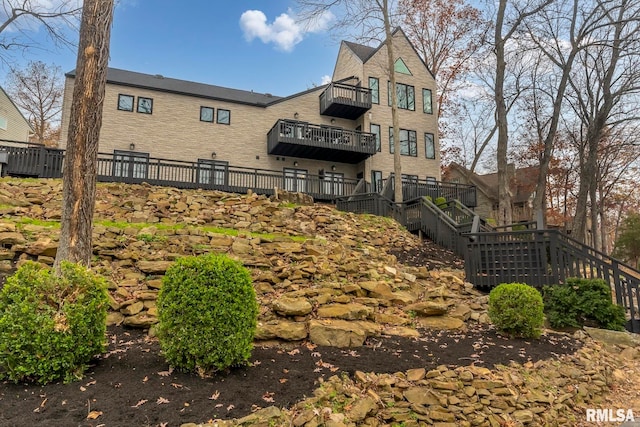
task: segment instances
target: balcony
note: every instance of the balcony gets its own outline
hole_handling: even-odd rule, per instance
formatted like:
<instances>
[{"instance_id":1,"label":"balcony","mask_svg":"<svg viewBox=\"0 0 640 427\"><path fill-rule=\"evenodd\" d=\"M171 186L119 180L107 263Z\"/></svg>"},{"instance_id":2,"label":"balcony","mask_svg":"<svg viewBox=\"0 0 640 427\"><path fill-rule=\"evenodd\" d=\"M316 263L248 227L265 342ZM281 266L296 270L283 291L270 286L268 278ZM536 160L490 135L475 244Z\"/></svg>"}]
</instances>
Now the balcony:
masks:
<instances>
[{"instance_id":1,"label":"balcony","mask_svg":"<svg viewBox=\"0 0 640 427\"><path fill-rule=\"evenodd\" d=\"M330 116L353 120L358 118L372 107L371 89L339 83L331 83L320 96L320 114Z\"/></svg>"},{"instance_id":2,"label":"balcony","mask_svg":"<svg viewBox=\"0 0 640 427\"><path fill-rule=\"evenodd\" d=\"M299 121L280 119L268 133L268 154L354 164L358 163L376 153L375 135L371 133L349 130L337 127L313 124Z\"/></svg>"}]
</instances>

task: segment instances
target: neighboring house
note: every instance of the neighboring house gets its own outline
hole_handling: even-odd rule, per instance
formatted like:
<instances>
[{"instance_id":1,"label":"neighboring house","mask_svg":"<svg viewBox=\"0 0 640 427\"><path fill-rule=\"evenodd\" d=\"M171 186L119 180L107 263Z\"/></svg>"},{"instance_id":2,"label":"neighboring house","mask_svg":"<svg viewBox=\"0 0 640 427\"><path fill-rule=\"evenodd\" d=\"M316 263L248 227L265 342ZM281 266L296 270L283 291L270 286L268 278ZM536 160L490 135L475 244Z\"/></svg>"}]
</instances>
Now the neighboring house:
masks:
<instances>
[{"instance_id":1,"label":"neighboring house","mask_svg":"<svg viewBox=\"0 0 640 427\"><path fill-rule=\"evenodd\" d=\"M341 181L364 179L376 186L393 171L393 139L386 50L384 43L376 48L343 41L340 47L331 83L285 97L227 88L116 69L108 69L99 152L114 155L114 174L145 179L150 164L149 157L196 162L209 172L201 174L199 180L224 181L229 166L276 171L286 177L284 186L289 190L304 191L305 178L314 175L338 184L330 188L333 193L342 191ZM401 29L393 32L399 108L400 142L403 175L410 180L440 180L440 153L437 135L437 114L434 103L436 86L433 76ZM66 145L75 72L66 74L60 149Z\"/></svg>"},{"instance_id":2,"label":"neighboring house","mask_svg":"<svg viewBox=\"0 0 640 427\"><path fill-rule=\"evenodd\" d=\"M498 194L498 173L493 173L481 175L474 173L456 163L452 163L445 172L443 180L449 182L476 185L477 205L474 210L480 217L497 220L499 199ZM538 174L538 168L534 167L515 168L511 163L508 167L510 186L512 197L513 222L534 221L532 205Z\"/></svg>"},{"instance_id":3,"label":"neighboring house","mask_svg":"<svg viewBox=\"0 0 640 427\"><path fill-rule=\"evenodd\" d=\"M6 141L10 141L29 142L29 135L32 131L30 123L19 110L1 86L0 88L0 140L6 144Z\"/></svg>"}]
</instances>

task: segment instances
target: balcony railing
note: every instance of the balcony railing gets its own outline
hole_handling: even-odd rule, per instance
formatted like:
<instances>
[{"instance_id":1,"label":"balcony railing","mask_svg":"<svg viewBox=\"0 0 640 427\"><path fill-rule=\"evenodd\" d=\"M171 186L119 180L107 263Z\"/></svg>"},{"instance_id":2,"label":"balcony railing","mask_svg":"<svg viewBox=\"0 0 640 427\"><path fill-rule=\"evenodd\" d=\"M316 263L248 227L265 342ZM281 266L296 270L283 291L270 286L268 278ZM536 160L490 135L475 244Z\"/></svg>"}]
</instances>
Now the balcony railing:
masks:
<instances>
[{"instance_id":1,"label":"balcony railing","mask_svg":"<svg viewBox=\"0 0 640 427\"><path fill-rule=\"evenodd\" d=\"M358 163L376 153L375 135L371 133L344 129L340 127L327 126L292 120L280 119L268 133L268 154L347 163Z\"/></svg>"},{"instance_id":2,"label":"balcony railing","mask_svg":"<svg viewBox=\"0 0 640 427\"><path fill-rule=\"evenodd\" d=\"M320 96L320 114L354 120L362 115L372 107L371 89L339 83L331 83Z\"/></svg>"}]
</instances>

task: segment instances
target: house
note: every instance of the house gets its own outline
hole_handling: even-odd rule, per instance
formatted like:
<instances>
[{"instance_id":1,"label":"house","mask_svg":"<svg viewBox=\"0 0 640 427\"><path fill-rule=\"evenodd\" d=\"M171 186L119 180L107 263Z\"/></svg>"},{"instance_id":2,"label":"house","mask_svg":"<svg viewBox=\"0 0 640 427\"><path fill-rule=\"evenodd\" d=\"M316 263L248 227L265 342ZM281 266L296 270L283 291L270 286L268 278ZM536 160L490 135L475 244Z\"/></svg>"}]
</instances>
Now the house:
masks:
<instances>
[{"instance_id":1,"label":"house","mask_svg":"<svg viewBox=\"0 0 640 427\"><path fill-rule=\"evenodd\" d=\"M476 186L477 205L474 210L480 217L497 220L499 199L498 194L498 173L493 173L480 175L472 172L457 163L451 163L444 175L444 181ZM525 222L535 220L532 206L538 175L538 167L515 168L511 163L508 167L510 186L512 196L513 222Z\"/></svg>"},{"instance_id":2,"label":"house","mask_svg":"<svg viewBox=\"0 0 640 427\"><path fill-rule=\"evenodd\" d=\"M336 195L350 194L356 183L363 179L373 184L373 190L380 190L381 182L393 172L393 134L386 49L384 43L376 48L344 41L340 45L331 83L284 97L216 86L112 68L108 69L99 152L113 156L113 175L141 179L155 175L153 159L168 159L198 164L198 182L227 183L230 168L269 171L284 175L284 189L305 192L312 178L324 183L314 194L326 192ZM436 87L433 76L401 29L393 31L400 129L399 136L403 175L408 180L440 180L440 156L437 135L437 114L433 103ZM66 74L60 148L66 145L74 81L74 71Z\"/></svg>"},{"instance_id":3,"label":"house","mask_svg":"<svg viewBox=\"0 0 640 427\"><path fill-rule=\"evenodd\" d=\"M0 139L3 143L7 143L8 141L27 142L29 141L29 136L32 131L31 125L1 86L0 88Z\"/></svg>"}]
</instances>

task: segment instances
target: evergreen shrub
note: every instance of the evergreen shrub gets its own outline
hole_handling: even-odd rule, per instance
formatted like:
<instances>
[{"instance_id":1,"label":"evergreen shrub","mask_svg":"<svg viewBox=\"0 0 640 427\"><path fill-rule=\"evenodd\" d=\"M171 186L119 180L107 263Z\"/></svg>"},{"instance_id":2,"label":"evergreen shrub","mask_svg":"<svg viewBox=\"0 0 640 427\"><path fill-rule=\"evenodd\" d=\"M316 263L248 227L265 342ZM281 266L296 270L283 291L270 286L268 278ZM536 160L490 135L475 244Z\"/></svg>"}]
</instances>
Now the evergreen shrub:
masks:
<instances>
[{"instance_id":1,"label":"evergreen shrub","mask_svg":"<svg viewBox=\"0 0 640 427\"><path fill-rule=\"evenodd\" d=\"M106 319L108 304L107 286L104 280L81 265L66 262L62 262L60 277L42 264L27 262L8 278L0 293L0 376L16 382L35 382L43 384L62 379L65 383L81 377L90 359L104 351L106 340Z\"/></svg>"},{"instance_id":2,"label":"evergreen shrub","mask_svg":"<svg viewBox=\"0 0 640 427\"><path fill-rule=\"evenodd\" d=\"M490 292L488 314L491 320L499 331L506 333L510 335L528 338L537 338L540 336L542 327L544 322L544 310L542 296L536 289L528 285L519 283L510 283L508 284L501 284L496 287Z\"/></svg>"},{"instance_id":3,"label":"evergreen shrub","mask_svg":"<svg viewBox=\"0 0 640 427\"><path fill-rule=\"evenodd\" d=\"M222 254L211 253L194 257L179 258L166 272L157 302L159 315L158 336L163 354L169 364L179 369L204 375L212 371L225 369L232 366L245 364L251 356L253 340L257 324L258 306L250 275L247 269L239 263Z\"/></svg>"}]
</instances>

